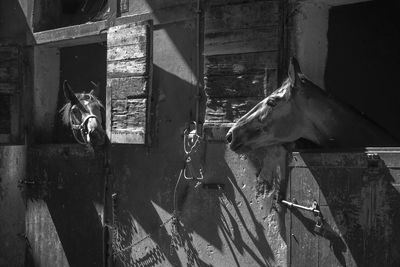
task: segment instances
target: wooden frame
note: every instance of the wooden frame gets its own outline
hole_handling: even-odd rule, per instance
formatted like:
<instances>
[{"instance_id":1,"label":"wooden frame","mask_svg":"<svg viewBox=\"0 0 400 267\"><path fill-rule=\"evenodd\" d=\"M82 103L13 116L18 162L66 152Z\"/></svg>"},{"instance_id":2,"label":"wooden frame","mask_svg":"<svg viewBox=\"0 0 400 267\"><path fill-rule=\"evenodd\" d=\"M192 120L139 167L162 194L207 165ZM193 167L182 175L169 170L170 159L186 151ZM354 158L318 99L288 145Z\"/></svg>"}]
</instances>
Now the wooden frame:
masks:
<instances>
[{"instance_id":1,"label":"wooden frame","mask_svg":"<svg viewBox=\"0 0 400 267\"><path fill-rule=\"evenodd\" d=\"M21 136L20 127L21 129L21 93L23 72L22 71L21 48L16 45L9 45L7 46L0 46L0 93L9 96L10 104L10 128L8 134L0 134L0 143L15 143L19 141Z\"/></svg>"},{"instance_id":2,"label":"wooden frame","mask_svg":"<svg viewBox=\"0 0 400 267\"><path fill-rule=\"evenodd\" d=\"M146 21L142 22L125 24L119 26L111 27L108 32L107 39L108 54L107 55L107 81L106 104L106 129L111 143L126 144L144 144L149 143L150 120L152 80L152 21Z\"/></svg>"}]
</instances>

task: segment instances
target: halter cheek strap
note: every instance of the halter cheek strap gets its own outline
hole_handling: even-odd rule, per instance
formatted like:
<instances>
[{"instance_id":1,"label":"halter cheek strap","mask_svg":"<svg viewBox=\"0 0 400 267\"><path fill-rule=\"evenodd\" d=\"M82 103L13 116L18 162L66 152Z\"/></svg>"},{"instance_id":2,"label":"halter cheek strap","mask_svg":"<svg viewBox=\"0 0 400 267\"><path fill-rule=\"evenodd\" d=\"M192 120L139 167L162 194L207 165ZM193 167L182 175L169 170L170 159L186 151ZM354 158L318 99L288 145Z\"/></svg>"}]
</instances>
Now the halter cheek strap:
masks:
<instances>
[{"instance_id":1,"label":"halter cheek strap","mask_svg":"<svg viewBox=\"0 0 400 267\"><path fill-rule=\"evenodd\" d=\"M81 124L74 124L72 120L72 116L70 116L70 123L72 132L75 139L79 144L86 145L88 144L87 139L86 141L85 135L87 135L87 122L90 118L94 118L97 120L98 120L97 116L92 114L91 114L87 116L86 116L82 122ZM81 139L82 139L81 141L79 137L78 139L77 131L79 131Z\"/></svg>"}]
</instances>

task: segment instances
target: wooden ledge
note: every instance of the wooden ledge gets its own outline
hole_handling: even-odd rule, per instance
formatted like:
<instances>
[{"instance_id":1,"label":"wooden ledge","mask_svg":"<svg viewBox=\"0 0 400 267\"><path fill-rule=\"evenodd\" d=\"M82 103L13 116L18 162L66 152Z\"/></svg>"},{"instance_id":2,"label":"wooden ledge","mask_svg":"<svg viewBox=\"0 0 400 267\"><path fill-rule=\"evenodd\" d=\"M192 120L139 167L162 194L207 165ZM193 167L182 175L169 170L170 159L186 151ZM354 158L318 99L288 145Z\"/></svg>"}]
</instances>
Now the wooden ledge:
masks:
<instances>
[{"instance_id":1,"label":"wooden ledge","mask_svg":"<svg viewBox=\"0 0 400 267\"><path fill-rule=\"evenodd\" d=\"M86 44L106 41L106 36L108 27L107 25L107 21L99 21L97 22L89 23L60 28L34 33L35 43L37 45L48 45L54 47L60 47L80 45Z\"/></svg>"}]
</instances>

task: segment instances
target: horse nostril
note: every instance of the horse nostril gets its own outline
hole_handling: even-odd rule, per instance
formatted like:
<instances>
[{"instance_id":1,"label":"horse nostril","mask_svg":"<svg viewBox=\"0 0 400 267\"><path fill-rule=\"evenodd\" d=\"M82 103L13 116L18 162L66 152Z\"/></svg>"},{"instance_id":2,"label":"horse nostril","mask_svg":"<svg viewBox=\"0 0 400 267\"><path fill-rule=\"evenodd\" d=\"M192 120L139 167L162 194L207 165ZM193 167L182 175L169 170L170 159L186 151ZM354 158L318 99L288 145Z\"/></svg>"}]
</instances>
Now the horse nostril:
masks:
<instances>
[{"instance_id":1,"label":"horse nostril","mask_svg":"<svg viewBox=\"0 0 400 267\"><path fill-rule=\"evenodd\" d=\"M232 132L228 132L226 136L226 141L229 143L231 143L233 138Z\"/></svg>"}]
</instances>

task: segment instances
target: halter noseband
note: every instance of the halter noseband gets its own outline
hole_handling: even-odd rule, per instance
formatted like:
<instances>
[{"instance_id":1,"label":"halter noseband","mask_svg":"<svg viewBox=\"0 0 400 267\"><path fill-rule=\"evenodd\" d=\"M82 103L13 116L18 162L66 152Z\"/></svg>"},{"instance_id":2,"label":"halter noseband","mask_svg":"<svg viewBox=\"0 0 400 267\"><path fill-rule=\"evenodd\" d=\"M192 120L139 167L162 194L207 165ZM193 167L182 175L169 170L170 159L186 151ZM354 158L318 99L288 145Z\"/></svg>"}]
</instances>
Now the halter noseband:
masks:
<instances>
[{"instance_id":1,"label":"halter noseband","mask_svg":"<svg viewBox=\"0 0 400 267\"><path fill-rule=\"evenodd\" d=\"M85 117L81 124L74 124L72 120L72 111L70 114L69 120L70 118L70 123L72 132L75 139L79 144L86 145L88 144L87 140L84 136L88 134L87 125L87 123L90 118L95 118L97 121L98 119L97 115L91 114ZM77 133L78 130L80 134L82 140L79 139ZM74 106L73 106L71 111L76 108L78 107Z\"/></svg>"}]
</instances>

